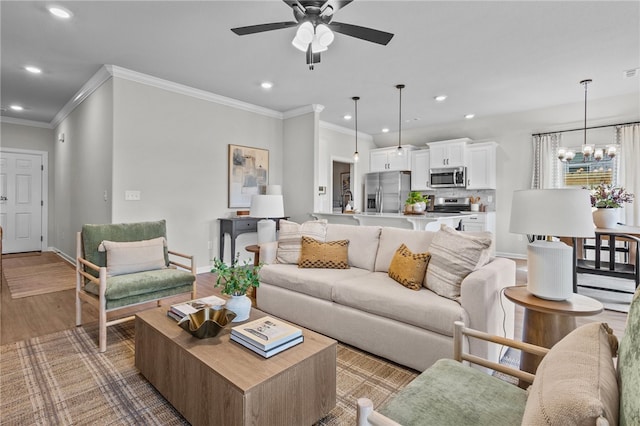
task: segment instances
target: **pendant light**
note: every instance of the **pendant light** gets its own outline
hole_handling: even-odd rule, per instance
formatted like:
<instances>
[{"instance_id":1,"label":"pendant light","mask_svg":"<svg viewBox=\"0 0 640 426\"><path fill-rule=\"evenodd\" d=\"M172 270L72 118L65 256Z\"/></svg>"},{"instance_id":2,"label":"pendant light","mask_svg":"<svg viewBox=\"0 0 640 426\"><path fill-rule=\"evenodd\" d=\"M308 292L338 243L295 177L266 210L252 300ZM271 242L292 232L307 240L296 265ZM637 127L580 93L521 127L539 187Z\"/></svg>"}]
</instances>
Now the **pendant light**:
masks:
<instances>
[{"instance_id":1,"label":"pendant light","mask_svg":"<svg viewBox=\"0 0 640 426\"><path fill-rule=\"evenodd\" d=\"M355 106L355 150L353 156L353 158L354 162L358 162L359 158L358 147L358 114L357 103L360 98L356 96L351 98L354 102Z\"/></svg>"},{"instance_id":2,"label":"pendant light","mask_svg":"<svg viewBox=\"0 0 640 426\"><path fill-rule=\"evenodd\" d=\"M581 81L580 80L580 84L584 85L585 94L584 111L584 138L582 147L583 159L588 160L594 152L594 145L588 145L587 142L587 97L588 85L593 81L590 79L586 79Z\"/></svg>"},{"instance_id":3,"label":"pendant light","mask_svg":"<svg viewBox=\"0 0 640 426\"><path fill-rule=\"evenodd\" d=\"M398 138L398 142L397 155L401 156L402 154L403 156L403 149L401 143L401 138L402 116L402 89L406 87L405 86L404 84L399 84L395 86L399 91L399 119Z\"/></svg>"}]
</instances>

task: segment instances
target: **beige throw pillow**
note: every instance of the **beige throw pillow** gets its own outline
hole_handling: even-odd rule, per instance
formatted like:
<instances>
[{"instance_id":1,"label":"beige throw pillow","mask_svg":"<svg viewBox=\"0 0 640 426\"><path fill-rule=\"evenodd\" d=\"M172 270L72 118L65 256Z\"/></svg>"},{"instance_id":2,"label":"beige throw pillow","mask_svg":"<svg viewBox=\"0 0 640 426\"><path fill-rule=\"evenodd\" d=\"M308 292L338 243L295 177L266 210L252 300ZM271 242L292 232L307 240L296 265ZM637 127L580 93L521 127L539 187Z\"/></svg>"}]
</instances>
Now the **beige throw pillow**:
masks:
<instances>
[{"instance_id":1,"label":"beige throw pillow","mask_svg":"<svg viewBox=\"0 0 640 426\"><path fill-rule=\"evenodd\" d=\"M537 370L534 381L530 388L522 422L523 425L617 425L619 412L619 395L615 369L612 358L616 355L617 341L606 324L590 323L578 328L554 345L548 354L544 357Z\"/></svg>"},{"instance_id":2,"label":"beige throw pillow","mask_svg":"<svg viewBox=\"0 0 640 426\"><path fill-rule=\"evenodd\" d=\"M429 248L431 259L427 270L425 286L441 296L456 300L460 297L460 287L463 280L468 274L478 269L488 262L490 257L491 236L488 232L486 236L471 235L455 230L442 223L441 229L435 235Z\"/></svg>"},{"instance_id":3,"label":"beige throw pillow","mask_svg":"<svg viewBox=\"0 0 640 426\"><path fill-rule=\"evenodd\" d=\"M342 240L326 242L321 242L309 237L303 236L301 239L301 250L300 259L298 263L298 268L315 268L338 269L349 269L348 258L348 252L349 240Z\"/></svg>"},{"instance_id":4,"label":"beige throw pillow","mask_svg":"<svg viewBox=\"0 0 640 426\"><path fill-rule=\"evenodd\" d=\"M388 275L393 279L409 289L419 291L422 286L429 261L431 257L430 252L418 253L412 253L405 244L401 244L401 246L397 249L389 267Z\"/></svg>"},{"instance_id":5,"label":"beige throw pillow","mask_svg":"<svg viewBox=\"0 0 640 426\"><path fill-rule=\"evenodd\" d=\"M276 262L287 264L299 264L301 245L301 237L306 236L322 242L325 242L327 224L327 220L309 221L300 224L286 220L280 220L279 231L278 246L276 254Z\"/></svg>"},{"instance_id":6,"label":"beige throw pillow","mask_svg":"<svg viewBox=\"0 0 640 426\"><path fill-rule=\"evenodd\" d=\"M166 241L164 237L159 237L154 239L131 242L124 242L102 241L98 248L99 251L106 251L107 265L107 276L113 276L145 271L161 269L166 268L164 252Z\"/></svg>"}]
</instances>

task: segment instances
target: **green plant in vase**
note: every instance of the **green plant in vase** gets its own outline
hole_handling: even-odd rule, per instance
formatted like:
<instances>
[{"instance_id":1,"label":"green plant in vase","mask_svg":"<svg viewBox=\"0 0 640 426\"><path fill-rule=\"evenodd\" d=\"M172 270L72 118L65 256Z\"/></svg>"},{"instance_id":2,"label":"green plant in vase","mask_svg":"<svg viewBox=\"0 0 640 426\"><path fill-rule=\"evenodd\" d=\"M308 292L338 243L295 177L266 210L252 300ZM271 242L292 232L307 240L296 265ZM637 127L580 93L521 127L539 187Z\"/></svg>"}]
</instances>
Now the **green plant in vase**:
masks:
<instances>
[{"instance_id":1,"label":"green plant in vase","mask_svg":"<svg viewBox=\"0 0 640 426\"><path fill-rule=\"evenodd\" d=\"M214 265L210 272L217 274L215 287L222 287L221 293L231 297L226 303L226 308L237 314L232 322L239 322L249 319L251 308L251 301L246 294L249 289L259 287L259 271L263 265L250 265L247 259L242 264L238 265L239 253L238 253L230 266L215 257L213 261Z\"/></svg>"},{"instance_id":2,"label":"green plant in vase","mask_svg":"<svg viewBox=\"0 0 640 426\"><path fill-rule=\"evenodd\" d=\"M426 200L424 196L420 193L416 191L411 191L408 196L405 202L405 212L412 212L421 213L426 210Z\"/></svg>"}]
</instances>

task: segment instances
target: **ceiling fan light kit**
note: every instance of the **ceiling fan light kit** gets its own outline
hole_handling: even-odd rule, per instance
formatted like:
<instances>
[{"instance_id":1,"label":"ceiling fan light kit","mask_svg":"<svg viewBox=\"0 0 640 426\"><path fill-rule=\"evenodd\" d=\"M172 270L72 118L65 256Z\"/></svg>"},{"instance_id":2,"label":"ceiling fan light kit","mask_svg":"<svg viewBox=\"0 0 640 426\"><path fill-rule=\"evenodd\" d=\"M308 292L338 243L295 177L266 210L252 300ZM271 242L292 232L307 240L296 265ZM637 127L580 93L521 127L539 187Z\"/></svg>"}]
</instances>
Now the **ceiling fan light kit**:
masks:
<instances>
[{"instance_id":1,"label":"ceiling fan light kit","mask_svg":"<svg viewBox=\"0 0 640 426\"><path fill-rule=\"evenodd\" d=\"M388 44L393 34L369 28L338 22L332 22L334 12L351 3L354 0L283 0L285 4L292 8L295 21L289 21L255 25L230 29L237 35L245 35L299 26L291 44L300 51L305 52L306 62L310 70L314 70L314 64L320 63L320 53L326 51L334 40L335 32L382 45Z\"/></svg>"}]
</instances>

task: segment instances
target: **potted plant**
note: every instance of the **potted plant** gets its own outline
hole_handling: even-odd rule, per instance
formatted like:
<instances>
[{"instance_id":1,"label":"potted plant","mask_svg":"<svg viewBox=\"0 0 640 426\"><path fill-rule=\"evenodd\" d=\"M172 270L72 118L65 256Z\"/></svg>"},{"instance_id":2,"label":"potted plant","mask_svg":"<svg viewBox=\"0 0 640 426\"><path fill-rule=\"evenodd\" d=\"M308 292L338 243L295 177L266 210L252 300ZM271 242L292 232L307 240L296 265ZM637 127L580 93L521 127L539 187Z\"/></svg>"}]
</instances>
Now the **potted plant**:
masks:
<instances>
[{"instance_id":1,"label":"potted plant","mask_svg":"<svg viewBox=\"0 0 640 426\"><path fill-rule=\"evenodd\" d=\"M246 294L249 289L253 287L259 287L259 277L258 273L262 265L250 265L247 259L240 265L238 264L239 252L230 266L221 260L216 258L213 259L214 265L210 272L217 274L215 287L222 287L221 293L231 297L226 304L226 308L237 314L233 322L243 321L249 318L251 306L251 301Z\"/></svg>"},{"instance_id":2,"label":"potted plant","mask_svg":"<svg viewBox=\"0 0 640 426\"><path fill-rule=\"evenodd\" d=\"M616 187L609 184L601 183L592 187L590 196L591 200L591 205L597 209L593 211L594 222L597 228L612 228L616 226L618 221L618 208L621 208L624 203L629 203L633 202L634 195L629 193L622 187Z\"/></svg>"},{"instance_id":3,"label":"potted plant","mask_svg":"<svg viewBox=\"0 0 640 426\"><path fill-rule=\"evenodd\" d=\"M412 212L417 213L423 213L426 209L426 200L423 195L416 191L411 191L408 196L405 202L405 212L410 213Z\"/></svg>"}]
</instances>

